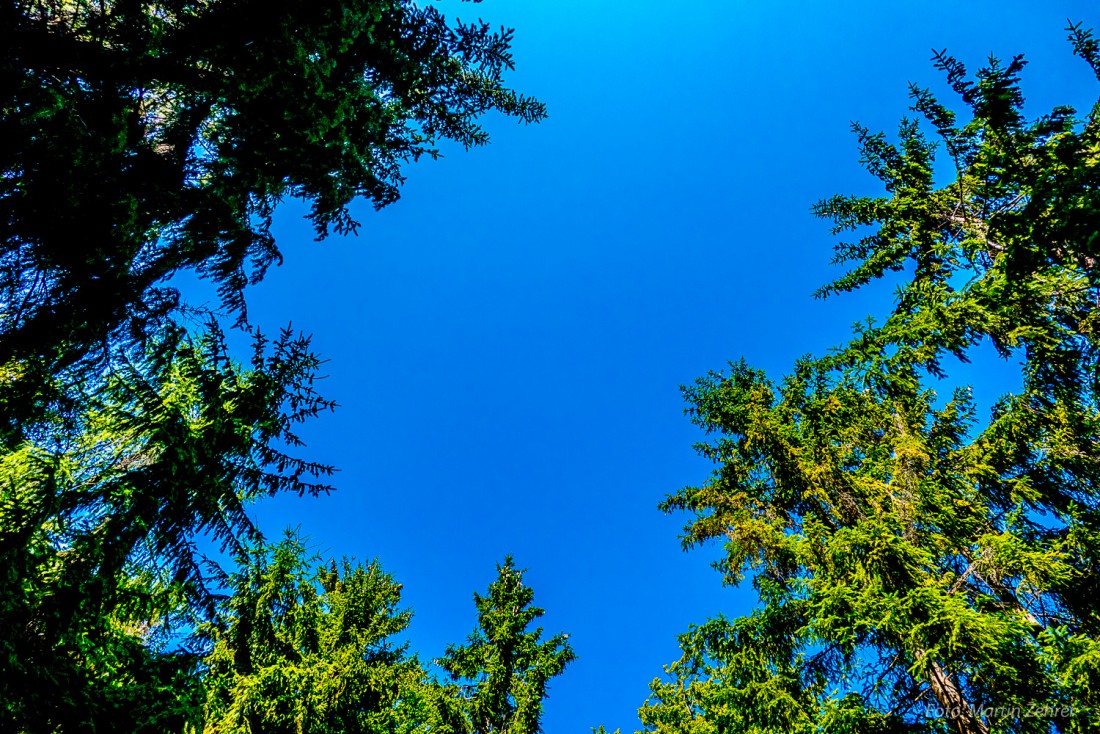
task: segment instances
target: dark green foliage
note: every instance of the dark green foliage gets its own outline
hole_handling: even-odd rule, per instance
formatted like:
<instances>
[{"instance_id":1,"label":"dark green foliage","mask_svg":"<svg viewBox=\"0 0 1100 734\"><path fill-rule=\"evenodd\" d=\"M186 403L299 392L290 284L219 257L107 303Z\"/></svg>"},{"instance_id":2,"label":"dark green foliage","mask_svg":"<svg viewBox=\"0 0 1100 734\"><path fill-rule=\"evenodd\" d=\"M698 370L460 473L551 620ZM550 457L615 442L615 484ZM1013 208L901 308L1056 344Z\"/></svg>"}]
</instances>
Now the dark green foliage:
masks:
<instances>
[{"instance_id":1,"label":"dark green foliage","mask_svg":"<svg viewBox=\"0 0 1100 734\"><path fill-rule=\"evenodd\" d=\"M963 103L965 123L926 90L912 87L913 108L928 125L904 120L896 143L856 126L864 164L887 190L883 197L833 197L814 210L862 238L838 246L836 261L853 267L821 295L853 290L889 272L902 274L896 304L884 323L860 326L854 340L823 359L805 358L779 383L740 362L686 390L693 419L713 437L700 451L719 465L709 483L671 495L663 509L693 512L684 541L689 546L720 538L727 551L719 566L731 584L751 574L762 604L752 616L737 621L713 620L682 637L683 657L657 682L641 716L648 732L1092 732L1100 711L1100 494L1100 333L1097 329L1100 284L1100 105L1082 119L1065 106L1029 123L1023 116L1019 77L1024 60L992 61L972 79L957 60L940 53L934 59ZM1021 367L1021 390L1000 400L983 422L965 388L943 402L926 386L984 342ZM1090 33L1071 27L1074 49L1099 71L1100 54ZM937 151L946 153L952 172L944 185L933 172Z\"/></svg>"},{"instance_id":2,"label":"dark green foliage","mask_svg":"<svg viewBox=\"0 0 1100 734\"><path fill-rule=\"evenodd\" d=\"M247 501L279 491L319 493L328 489L321 481L332 469L286 456L282 447L296 442L294 424L332 406L312 388L318 360L308 350L308 342L285 331L271 346L259 337L248 369L229 360L221 334L213 327L204 338L194 338L177 331L156 339L149 354L118 363L94 393L70 385L71 412L54 416L47 432L0 457L0 658L4 666L0 687L5 731L160 731L158 718L183 715L170 692L187 699L195 660L158 652L179 630L209 610L210 600L193 542L203 534L231 547L257 533L244 512ZM134 709L133 696L169 711L145 713L150 729L127 722Z\"/></svg>"},{"instance_id":3,"label":"dark green foliage","mask_svg":"<svg viewBox=\"0 0 1100 734\"><path fill-rule=\"evenodd\" d=\"M447 21L434 7L405 0L164 0L150 3L80 0L15 0L0 7L0 249L0 364L41 358L49 371L97 356L111 338L138 338L173 310L179 297L164 281L179 270L193 269L216 282L227 305L244 318L243 289L281 259L270 230L273 207L287 195L307 200L318 235L355 230L347 205L358 196L383 206L397 199L403 164L437 152L437 143L448 139L467 147L488 141L476 118L493 109L531 123L546 115L542 104L505 88L501 75L511 67L511 31Z\"/></svg>"},{"instance_id":4,"label":"dark green foliage","mask_svg":"<svg viewBox=\"0 0 1100 734\"><path fill-rule=\"evenodd\" d=\"M0 6L0 313L0 730L7 732L166 732L198 721L202 708L201 665L180 639L215 611L195 544L202 536L235 550L260 539L245 513L249 501L280 492L325 493L330 467L294 459L296 424L333 406L313 389L319 360L289 331L269 346L259 337L249 366L234 364L216 325L196 337L180 327L189 313L167 281L183 270L214 280L231 315L246 326L243 290L281 259L270 230L274 207L287 196L306 200L317 237L356 230L347 208L359 196L380 207L397 199L403 168L448 140L468 148L488 141L477 119L492 110L532 123L546 115L542 104L504 87L503 74L512 67L510 30L447 21L435 8L405 0L169 0L138 4L116 0L15 0Z\"/></svg>"},{"instance_id":5,"label":"dark green foliage","mask_svg":"<svg viewBox=\"0 0 1100 734\"><path fill-rule=\"evenodd\" d=\"M444 687L442 700L442 730L456 734L534 734L541 731L540 719L550 680L559 675L576 656L567 641L568 635L559 634L545 641L541 640L542 628L529 629L530 625L544 614L544 609L532 606L534 591L523 583L523 570L516 568L510 556L498 569L498 578L490 585L486 597L475 593L474 598L478 613L478 626L463 646L449 646L445 656L437 662L457 684Z\"/></svg>"}]
</instances>

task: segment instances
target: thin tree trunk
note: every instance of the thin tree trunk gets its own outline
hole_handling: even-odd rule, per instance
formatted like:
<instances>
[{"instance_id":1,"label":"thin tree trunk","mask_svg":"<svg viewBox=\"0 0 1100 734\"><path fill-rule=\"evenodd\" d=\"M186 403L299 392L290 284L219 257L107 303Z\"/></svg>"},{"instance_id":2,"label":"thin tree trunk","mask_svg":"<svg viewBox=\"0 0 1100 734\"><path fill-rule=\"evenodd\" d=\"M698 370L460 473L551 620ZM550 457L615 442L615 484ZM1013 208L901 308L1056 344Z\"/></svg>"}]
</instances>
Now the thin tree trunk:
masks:
<instances>
[{"instance_id":1,"label":"thin tree trunk","mask_svg":"<svg viewBox=\"0 0 1100 734\"><path fill-rule=\"evenodd\" d=\"M960 734L989 734L989 729L976 713L965 698L959 687L943 667L937 661L931 661L930 668L929 683L933 694L951 722L952 727ZM921 651L921 657L925 652Z\"/></svg>"}]
</instances>

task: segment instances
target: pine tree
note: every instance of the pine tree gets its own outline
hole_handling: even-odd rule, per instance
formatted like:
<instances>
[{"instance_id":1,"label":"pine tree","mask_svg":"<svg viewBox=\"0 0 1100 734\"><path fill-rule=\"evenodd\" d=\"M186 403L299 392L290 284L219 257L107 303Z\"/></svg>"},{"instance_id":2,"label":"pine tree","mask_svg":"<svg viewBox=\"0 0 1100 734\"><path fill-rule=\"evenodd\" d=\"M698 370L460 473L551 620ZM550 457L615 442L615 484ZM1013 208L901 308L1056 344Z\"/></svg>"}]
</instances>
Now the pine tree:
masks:
<instances>
[{"instance_id":1,"label":"pine tree","mask_svg":"<svg viewBox=\"0 0 1100 734\"><path fill-rule=\"evenodd\" d=\"M684 537L686 547L721 539L726 552L718 565L730 584L751 578L761 600L756 611L740 620L713 619L682 636L683 656L656 682L641 715L646 732L742 732L1091 732L1100 713L1100 407L1100 259L1100 104L1082 119L1066 106L1028 123L1018 80L1025 60L992 61L972 79L959 61L941 52L934 61L964 105L965 122L923 88L911 87L913 108L925 121L903 120L896 143L856 125L864 166L884 184L884 197L832 197L815 208L841 231L863 234L855 243L837 245L837 262L855 265L820 295L851 291L890 272L902 279L894 309L883 322L861 325L852 341L824 358L805 358L778 382L741 362L686 389L692 419L711 436L700 450L718 466L709 482L670 495L663 509L694 514ZM952 358L964 359L984 343L1020 366L1021 390L1001 398L984 420L966 387L942 401L930 388L930 378L948 377ZM1074 49L1100 75L1100 44L1081 26L1069 28ZM944 186L936 182L936 152L945 151L955 175Z\"/></svg>"},{"instance_id":2,"label":"pine tree","mask_svg":"<svg viewBox=\"0 0 1100 734\"><path fill-rule=\"evenodd\" d=\"M397 199L405 166L450 141L467 148L489 141L477 119L493 110L529 123L544 118L544 105L506 87L512 31L445 19L435 8L407 0L159 0L142 4L109 0L15 0L0 6L0 345L0 729L6 732L175 732L199 715L200 656L179 647L179 636L213 614L213 601L194 542L204 535L235 551L260 539L244 511L249 501L279 492L322 493L332 468L294 458L296 424L333 406L314 390L318 361L305 339L286 332L270 344L258 336L251 364L234 363L218 326L193 328L192 312L166 282L180 271L193 271L217 284L229 316L246 328L244 290L281 259L271 228L273 210L287 196L306 201L317 236L356 231L348 206L359 197L381 208Z\"/></svg>"},{"instance_id":3,"label":"pine tree","mask_svg":"<svg viewBox=\"0 0 1100 734\"><path fill-rule=\"evenodd\" d=\"M245 511L249 501L280 492L323 494L331 467L294 458L285 447L298 444L296 424L333 406L313 389L318 360L309 350L308 341L286 330L272 344L257 336L251 364L240 365L229 358L224 338L215 327L201 337L171 331L115 368L102 385L68 386L69 411L52 415L47 431L0 457L0 714L0 730L16 732L164 732L197 717L197 658L178 646L178 638L209 614L213 599L196 541L203 536L231 549L259 536Z\"/></svg>"},{"instance_id":4,"label":"pine tree","mask_svg":"<svg viewBox=\"0 0 1100 734\"><path fill-rule=\"evenodd\" d=\"M228 577L228 592L214 621L201 629L213 647L203 661L206 696L203 730L209 734L385 734L423 731L430 720L424 670L395 638L406 630L412 614L399 608L401 587L374 562L365 565L348 560L321 565L319 559L309 554L302 539L289 532L280 544L248 547L238 554L238 569Z\"/></svg>"},{"instance_id":5,"label":"pine tree","mask_svg":"<svg viewBox=\"0 0 1100 734\"><path fill-rule=\"evenodd\" d=\"M141 341L175 312L180 295L165 282L178 271L194 271L216 283L229 310L245 318L244 288L282 260L271 230L273 208L288 196L305 201L318 237L357 230L348 205L360 197L381 208L397 199L405 164L438 153L440 142L451 141L468 148L489 141L477 118L492 110L532 123L546 116L543 105L504 86L503 74L513 67L510 30L448 20L433 6L408 0L158 0L141 4L115 0L15 0L0 7L0 178L0 363L21 379L0 382L7 411L22 408L33 418L44 375L83 365L82 375L95 374L111 343Z\"/></svg>"},{"instance_id":6,"label":"pine tree","mask_svg":"<svg viewBox=\"0 0 1100 734\"><path fill-rule=\"evenodd\" d=\"M545 614L543 609L533 606L534 591L523 583L523 570L517 569L511 557L507 557L485 596L474 594L479 624L465 645L448 647L445 656L436 662L452 677L453 684L443 687L440 710L440 730L457 734L534 734L541 731L541 716L550 681L561 673L576 657L564 633L542 642L542 628L529 629L530 624Z\"/></svg>"}]
</instances>

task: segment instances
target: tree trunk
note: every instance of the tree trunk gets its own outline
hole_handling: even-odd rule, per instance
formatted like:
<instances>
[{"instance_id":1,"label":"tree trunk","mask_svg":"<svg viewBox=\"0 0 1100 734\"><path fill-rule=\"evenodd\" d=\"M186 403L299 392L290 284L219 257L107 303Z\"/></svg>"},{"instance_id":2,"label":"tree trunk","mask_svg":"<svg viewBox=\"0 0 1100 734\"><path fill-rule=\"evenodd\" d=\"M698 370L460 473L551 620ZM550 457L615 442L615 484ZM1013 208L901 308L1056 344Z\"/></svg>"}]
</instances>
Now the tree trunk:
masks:
<instances>
[{"instance_id":1,"label":"tree trunk","mask_svg":"<svg viewBox=\"0 0 1100 734\"><path fill-rule=\"evenodd\" d=\"M938 662L932 661L930 665L929 683L933 694L940 705L944 710L954 729L959 734L989 734L989 729L972 708L957 684ZM925 656L922 650L921 657Z\"/></svg>"}]
</instances>

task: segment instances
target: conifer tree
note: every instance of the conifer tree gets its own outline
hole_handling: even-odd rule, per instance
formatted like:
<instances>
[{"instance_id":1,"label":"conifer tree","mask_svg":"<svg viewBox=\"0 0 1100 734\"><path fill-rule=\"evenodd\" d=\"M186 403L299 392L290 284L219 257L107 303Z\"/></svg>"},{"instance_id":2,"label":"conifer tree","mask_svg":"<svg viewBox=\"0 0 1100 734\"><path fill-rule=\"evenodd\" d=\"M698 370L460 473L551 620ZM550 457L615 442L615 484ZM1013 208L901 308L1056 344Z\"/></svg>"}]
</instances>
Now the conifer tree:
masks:
<instances>
[{"instance_id":1,"label":"conifer tree","mask_svg":"<svg viewBox=\"0 0 1100 734\"><path fill-rule=\"evenodd\" d=\"M412 614L399 608L401 587L374 562L365 565L348 560L321 565L295 533L289 531L281 543L253 545L237 553L237 570L225 579L226 592L214 621L201 627L209 648L202 665L206 697L202 730L208 734L250 734L254 732L298 734L343 734L405 732L506 732L514 734L537 732L548 683L574 658L563 634L543 642L540 629L528 628L544 611L531 605L534 592L522 583L522 573L508 558L485 597L475 594L479 625L465 646L450 646L438 664L453 678L447 684L431 678L397 638L407 630Z\"/></svg>"},{"instance_id":2,"label":"conifer tree","mask_svg":"<svg viewBox=\"0 0 1100 734\"><path fill-rule=\"evenodd\" d=\"M313 389L319 362L304 339L285 332L270 345L259 337L250 365L234 363L218 326L195 329L168 279L191 270L216 283L230 317L246 327L244 290L281 258L270 228L275 205L289 196L305 200L317 237L356 230L348 206L358 197L381 208L397 199L405 166L449 141L468 148L489 141L478 117L492 110L531 123L546 115L542 104L508 89L503 77L512 67L511 30L448 20L433 7L407 0L157 0L146 4L106 0L15 0L0 6L0 277L0 729L7 733L177 731L199 713L199 657L178 646L179 635L214 612L195 542L203 534L233 550L259 539L244 510L250 500L280 492L325 493L330 467L294 458L296 424L333 406Z\"/></svg>"},{"instance_id":3,"label":"conifer tree","mask_svg":"<svg viewBox=\"0 0 1100 734\"><path fill-rule=\"evenodd\" d=\"M804 358L780 381L741 362L686 389L691 417L710 437L699 450L718 465L709 482L671 495L662 508L693 513L684 538L686 547L719 539L726 549L719 566L729 584L751 579L760 596L757 610L740 620L712 619L681 637L683 655L653 687L641 716L646 731L666 733L893 732L1092 732L1100 715L1100 404L1100 104L1082 118L1065 106L1029 122L1022 113L1022 57L991 62L972 78L960 62L942 52L934 60L963 104L960 116L923 88L911 87L912 107L925 121L903 120L896 143L856 125L864 165L886 189L877 197L835 197L817 204L816 212L859 239L837 246L837 261L854 265L820 295L851 291L890 272L903 279L892 311L883 321L860 326L853 340L824 358ZM929 385L983 344L998 350L1008 365L1019 363L1021 387L982 417L966 387L943 400ZM1100 76L1100 44L1081 26L1069 28L1075 51ZM953 176L942 184L935 173L936 154L946 154Z\"/></svg>"},{"instance_id":4,"label":"conifer tree","mask_svg":"<svg viewBox=\"0 0 1100 734\"><path fill-rule=\"evenodd\" d=\"M359 197L381 207L397 200L405 164L437 153L445 140L469 148L489 141L477 118L491 110L531 123L545 117L543 104L508 89L502 77L513 66L510 30L448 20L433 5L403 0L160 0L138 3L115 0L12 0L0 6L0 234L0 363L10 371L0 386L0 400L6 420L24 424L40 411L49 374L77 368L83 377L98 373L113 344L140 341L172 316L181 299L167 281L175 272L192 271L215 282L230 313L245 317L244 289L282 259L271 230L274 207L287 196L304 200L318 237L357 230L348 205ZM3 440L11 446L24 435L17 424Z\"/></svg>"},{"instance_id":5,"label":"conifer tree","mask_svg":"<svg viewBox=\"0 0 1100 734\"><path fill-rule=\"evenodd\" d=\"M69 410L54 414L40 434L0 459L0 730L30 734L40 732L160 732L179 729L197 716L196 657L178 646L178 638L209 614L213 597L195 542L203 536L231 549L259 535L245 511L250 500L280 492L323 493L331 467L294 458L285 448L297 445L296 424L332 406L313 389L318 361L305 340L286 330L272 344L257 335L250 365L230 360L222 333L213 327L202 337L169 331L127 361L119 362L103 384L67 387Z\"/></svg>"},{"instance_id":6,"label":"conifer tree","mask_svg":"<svg viewBox=\"0 0 1100 734\"><path fill-rule=\"evenodd\" d=\"M374 562L366 565L347 560L321 565L295 534L289 532L280 544L249 547L238 554L238 569L228 577L228 592L214 621L201 628L213 647L203 661L206 696L203 731L213 734L384 734L424 731L429 719L424 670L394 638L406 630L412 613L399 608L401 587Z\"/></svg>"},{"instance_id":7,"label":"conifer tree","mask_svg":"<svg viewBox=\"0 0 1100 734\"><path fill-rule=\"evenodd\" d=\"M475 593L474 599L478 614L478 626L463 646L452 645L437 663L451 676L453 683L443 688L440 711L441 730L455 734L535 734L541 731L541 716L550 681L561 673L576 657L564 633L542 641L542 627L530 629L530 624L545 614L543 609L533 606L534 591L523 583L523 570L516 567L511 557L507 557L485 596Z\"/></svg>"}]
</instances>

